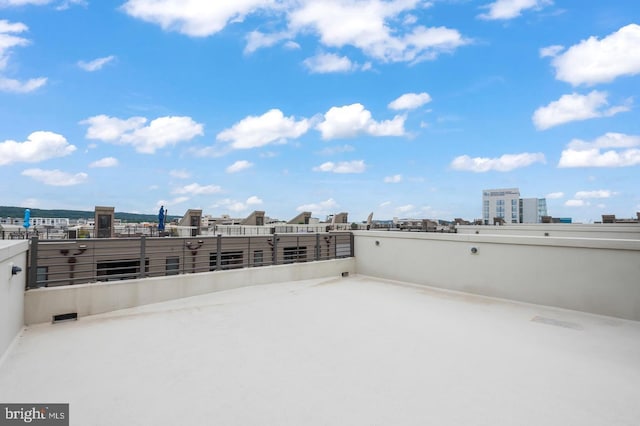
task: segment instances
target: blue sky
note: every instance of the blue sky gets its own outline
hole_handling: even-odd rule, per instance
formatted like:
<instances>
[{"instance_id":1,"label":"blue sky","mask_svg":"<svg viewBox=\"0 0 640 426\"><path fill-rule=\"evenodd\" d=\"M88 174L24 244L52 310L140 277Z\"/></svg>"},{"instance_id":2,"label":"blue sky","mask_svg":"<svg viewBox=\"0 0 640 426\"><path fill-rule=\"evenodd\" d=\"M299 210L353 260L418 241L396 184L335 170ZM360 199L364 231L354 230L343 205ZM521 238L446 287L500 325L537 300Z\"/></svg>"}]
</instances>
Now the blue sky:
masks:
<instances>
[{"instance_id":1,"label":"blue sky","mask_svg":"<svg viewBox=\"0 0 640 426\"><path fill-rule=\"evenodd\" d=\"M237 0L229 3L204 0L0 0L0 204L37 208L93 209L96 205L114 206L116 211L154 213L163 204L171 214L182 214L189 208L202 208L206 214L242 217L254 210L265 210L268 216L286 219L308 210L318 217L346 210L353 221L364 220L371 211L376 219L399 217L480 219L482 189L518 187L523 197L546 197L550 215L586 222L600 220L602 213L631 218L640 210L640 115L640 7L636 1L468 0Z\"/></svg>"}]
</instances>

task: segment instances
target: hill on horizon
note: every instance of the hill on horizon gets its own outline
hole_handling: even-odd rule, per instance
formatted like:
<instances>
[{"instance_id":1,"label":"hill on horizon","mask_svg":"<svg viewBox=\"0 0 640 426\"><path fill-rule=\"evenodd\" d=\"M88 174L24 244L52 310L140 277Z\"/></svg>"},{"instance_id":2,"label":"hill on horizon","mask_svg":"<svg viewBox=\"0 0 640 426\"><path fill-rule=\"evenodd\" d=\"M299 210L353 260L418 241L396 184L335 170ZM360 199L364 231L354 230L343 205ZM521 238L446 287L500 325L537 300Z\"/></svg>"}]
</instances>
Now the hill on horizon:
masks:
<instances>
[{"instance_id":1,"label":"hill on horizon","mask_svg":"<svg viewBox=\"0 0 640 426\"><path fill-rule=\"evenodd\" d=\"M94 218L94 211L69 210L61 209L42 209L30 208L31 217L65 218L74 219L89 219ZM158 216L151 214L144 214L121 212L115 211L115 218L127 222L158 222ZM4 206L0 206L0 217L22 218L27 207ZM179 219L182 216L174 216L168 215L167 220Z\"/></svg>"}]
</instances>

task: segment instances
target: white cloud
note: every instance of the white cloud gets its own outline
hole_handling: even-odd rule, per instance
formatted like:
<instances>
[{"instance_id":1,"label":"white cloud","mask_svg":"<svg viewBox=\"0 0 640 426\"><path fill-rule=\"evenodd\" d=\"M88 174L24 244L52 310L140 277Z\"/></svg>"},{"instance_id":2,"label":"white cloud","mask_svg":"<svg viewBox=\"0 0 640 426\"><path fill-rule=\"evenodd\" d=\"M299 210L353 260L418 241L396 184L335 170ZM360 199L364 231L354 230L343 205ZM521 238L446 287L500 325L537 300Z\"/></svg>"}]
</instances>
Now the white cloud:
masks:
<instances>
[{"instance_id":1,"label":"white cloud","mask_svg":"<svg viewBox=\"0 0 640 426\"><path fill-rule=\"evenodd\" d=\"M410 204L402 206L400 206L395 209L396 212L400 214L404 214L406 215L407 213L414 212L416 208L414 205Z\"/></svg>"},{"instance_id":2,"label":"white cloud","mask_svg":"<svg viewBox=\"0 0 640 426\"><path fill-rule=\"evenodd\" d=\"M326 162L318 166L313 168L313 171L325 172L329 172L341 174L354 173L363 173L366 169L366 165L364 160L352 160L354 161L337 162L339 163L330 162Z\"/></svg>"},{"instance_id":3,"label":"white cloud","mask_svg":"<svg viewBox=\"0 0 640 426\"><path fill-rule=\"evenodd\" d=\"M601 189L594 191L577 191L572 200L568 200L563 204L568 207L586 207L592 204L587 200L596 199L604 199L613 197L616 193L607 189ZM604 205L600 203L596 206L604 209Z\"/></svg>"},{"instance_id":4,"label":"white cloud","mask_svg":"<svg viewBox=\"0 0 640 426\"><path fill-rule=\"evenodd\" d=\"M222 191L222 187L215 185L201 185L197 183L193 183L174 189L171 193L178 194L201 195L205 195L218 193Z\"/></svg>"},{"instance_id":5,"label":"white cloud","mask_svg":"<svg viewBox=\"0 0 640 426\"><path fill-rule=\"evenodd\" d=\"M529 166L535 163L545 163L545 156L541 153L523 153L519 154L505 154L498 158L486 158L480 157L472 158L466 155L457 157L452 161L451 166L453 169L463 171L481 172L496 171L505 172Z\"/></svg>"},{"instance_id":6,"label":"white cloud","mask_svg":"<svg viewBox=\"0 0 640 426\"><path fill-rule=\"evenodd\" d=\"M259 205L263 203L263 200L256 196L250 196L246 201L247 205Z\"/></svg>"},{"instance_id":7,"label":"white cloud","mask_svg":"<svg viewBox=\"0 0 640 426\"><path fill-rule=\"evenodd\" d=\"M0 22L0 33L20 33L28 30L28 28L25 24L21 23L12 23L7 20L3 19ZM12 39L10 38L6 39L3 39L3 43L2 47L5 48L10 47L17 44L10 44L9 46L5 45L6 41ZM18 40L17 45L23 45L29 42L26 40Z\"/></svg>"},{"instance_id":8,"label":"white cloud","mask_svg":"<svg viewBox=\"0 0 640 426\"><path fill-rule=\"evenodd\" d=\"M361 133L365 133L374 136L400 136L405 135L404 124L406 117L400 115L396 116L391 120L387 120L378 122L373 119L370 111L366 110L362 104L358 103L355 104L330 108L324 115L324 120L317 125L316 129L320 131L323 139L327 139L354 137Z\"/></svg>"},{"instance_id":9,"label":"white cloud","mask_svg":"<svg viewBox=\"0 0 640 426\"><path fill-rule=\"evenodd\" d=\"M81 184L87 181L88 177L87 173L82 173L72 174L58 170L45 170L37 168L32 169L23 170L22 175L30 177L46 185L55 186L72 186Z\"/></svg>"},{"instance_id":10,"label":"white cloud","mask_svg":"<svg viewBox=\"0 0 640 426\"><path fill-rule=\"evenodd\" d=\"M12 48L17 47L25 46L31 43L27 39L20 37L14 34L27 31L28 27L22 23L12 23L6 20L0 20L0 70L4 70L8 63ZM0 75L0 91L16 93L27 93L36 90L46 84L47 79L43 77L38 78L34 78L24 81L19 80Z\"/></svg>"},{"instance_id":11,"label":"white cloud","mask_svg":"<svg viewBox=\"0 0 640 426\"><path fill-rule=\"evenodd\" d=\"M252 167L254 164L248 161L244 160L239 160L234 163L226 168L226 172L229 173L236 173L247 169Z\"/></svg>"},{"instance_id":12,"label":"white cloud","mask_svg":"<svg viewBox=\"0 0 640 426\"><path fill-rule=\"evenodd\" d=\"M182 179L187 179L191 177L191 173L186 170L171 170L169 173L170 176L175 178Z\"/></svg>"},{"instance_id":13,"label":"white cloud","mask_svg":"<svg viewBox=\"0 0 640 426\"><path fill-rule=\"evenodd\" d=\"M49 3L53 0L0 0L0 7L22 6L29 5L44 5Z\"/></svg>"},{"instance_id":14,"label":"white cloud","mask_svg":"<svg viewBox=\"0 0 640 426\"><path fill-rule=\"evenodd\" d=\"M553 45L546 47L542 48L539 50L539 54L541 58L548 57L556 57L560 52L564 50L564 46L560 45Z\"/></svg>"},{"instance_id":15,"label":"white cloud","mask_svg":"<svg viewBox=\"0 0 640 426\"><path fill-rule=\"evenodd\" d=\"M225 145L217 144L213 144L215 145L204 147L200 146L187 148L187 152L197 157L205 157L218 158L224 156L228 154L232 151L230 147Z\"/></svg>"},{"instance_id":16,"label":"white cloud","mask_svg":"<svg viewBox=\"0 0 640 426\"><path fill-rule=\"evenodd\" d=\"M567 149L563 150L557 167L564 168L587 167L627 167L640 165L640 136L635 136L617 133L608 133L591 142L588 142L577 139L573 140L568 144Z\"/></svg>"},{"instance_id":17,"label":"white cloud","mask_svg":"<svg viewBox=\"0 0 640 426\"><path fill-rule=\"evenodd\" d=\"M195 122L191 117L167 116L154 119L146 125L147 119L143 117L133 117L125 120L104 115L97 115L79 123L89 125L85 138L99 140L124 145L132 145L138 153L153 154L158 149L188 141L199 135L203 135L203 125Z\"/></svg>"},{"instance_id":18,"label":"white cloud","mask_svg":"<svg viewBox=\"0 0 640 426\"><path fill-rule=\"evenodd\" d=\"M105 65L115 59L115 55L110 55L110 56L98 58L88 62L83 61L79 61L77 64L80 68L86 71L91 72L99 70Z\"/></svg>"},{"instance_id":19,"label":"white cloud","mask_svg":"<svg viewBox=\"0 0 640 426\"><path fill-rule=\"evenodd\" d=\"M574 198L579 200L588 199L594 199L592 198L600 199L609 198L616 194L609 190L595 190L593 191L578 191L574 196Z\"/></svg>"},{"instance_id":20,"label":"white cloud","mask_svg":"<svg viewBox=\"0 0 640 426\"><path fill-rule=\"evenodd\" d=\"M7 78L0 76L0 91L16 93L28 93L36 90L45 85L47 81L47 78L36 78L27 80L23 82L19 81L19 80Z\"/></svg>"},{"instance_id":21,"label":"white cloud","mask_svg":"<svg viewBox=\"0 0 640 426\"><path fill-rule=\"evenodd\" d=\"M303 63L312 73L334 73L354 71L358 69L358 65L352 62L348 57L330 53L322 53L304 60Z\"/></svg>"},{"instance_id":22,"label":"white cloud","mask_svg":"<svg viewBox=\"0 0 640 426\"><path fill-rule=\"evenodd\" d=\"M384 180L385 183L399 183L403 181L402 175L398 174L394 175L385 177Z\"/></svg>"},{"instance_id":23,"label":"white cloud","mask_svg":"<svg viewBox=\"0 0 640 426\"><path fill-rule=\"evenodd\" d=\"M554 193L550 193L545 196L546 199L559 199L563 198L565 194L562 192L552 192Z\"/></svg>"},{"instance_id":24,"label":"white cloud","mask_svg":"<svg viewBox=\"0 0 640 426\"><path fill-rule=\"evenodd\" d=\"M385 207L391 205L391 201L387 201L380 203L379 207Z\"/></svg>"},{"instance_id":25,"label":"white cloud","mask_svg":"<svg viewBox=\"0 0 640 426\"><path fill-rule=\"evenodd\" d=\"M393 110L409 110L418 108L425 104L429 103L432 99L430 95L425 92L420 93L410 93L404 94L390 103L389 103L388 107Z\"/></svg>"},{"instance_id":26,"label":"white cloud","mask_svg":"<svg viewBox=\"0 0 640 426\"><path fill-rule=\"evenodd\" d=\"M68 9L71 5L77 5L86 6L88 5L87 1L83 0L63 0L56 8L56 10L60 10L59 11Z\"/></svg>"},{"instance_id":27,"label":"white cloud","mask_svg":"<svg viewBox=\"0 0 640 426\"><path fill-rule=\"evenodd\" d=\"M570 199L572 200L567 200L564 205L568 207L582 207L590 205L589 203L584 201L585 200L580 200Z\"/></svg>"},{"instance_id":28,"label":"white cloud","mask_svg":"<svg viewBox=\"0 0 640 426\"><path fill-rule=\"evenodd\" d=\"M489 20L504 20L516 18L521 15L522 11L530 9L539 9L554 3L550 0L497 0L497 1L481 7L489 10L487 13L478 15L479 18Z\"/></svg>"},{"instance_id":29,"label":"white cloud","mask_svg":"<svg viewBox=\"0 0 640 426\"><path fill-rule=\"evenodd\" d=\"M575 149L604 148L630 148L640 146L640 136L628 135L620 133L609 132L593 141L594 142L588 142L577 139L572 140L568 146Z\"/></svg>"},{"instance_id":30,"label":"white cloud","mask_svg":"<svg viewBox=\"0 0 640 426\"><path fill-rule=\"evenodd\" d=\"M69 144L64 136L52 132L44 131L31 132L26 141L22 142L17 142L10 139L0 143L0 166L18 162L36 163L50 159L69 155L76 150L75 146Z\"/></svg>"},{"instance_id":31,"label":"white cloud","mask_svg":"<svg viewBox=\"0 0 640 426\"><path fill-rule=\"evenodd\" d=\"M252 31L246 36L247 43L244 50L244 54L249 54L261 48L270 47L276 44L285 39L290 38L290 34L286 32L280 33L273 33L269 34L263 33L259 31ZM291 48L291 45L286 47Z\"/></svg>"},{"instance_id":32,"label":"white cloud","mask_svg":"<svg viewBox=\"0 0 640 426\"><path fill-rule=\"evenodd\" d=\"M332 155L340 153L351 152L355 151L354 147L350 145L341 145L343 146L327 147L325 148L318 153L321 155Z\"/></svg>"},{"instance_id":33,"label":"white cloud","mask_svg":"<svg viewBox=\"0 0 640 426\"><path fill-rule=\"evenodd\" d=\"M556 72L556 79L575 85L591 85L610 82L621 76L635 75L640 73L640 24L630 24L600 40L596 37L591 37L571 47L562 54L555 57L552 62Z\"/></svg>"},{"instance_id":34,"label":"white cloud","mask_svg":"<svg viewBox=\"0 0 640 426\"><path fill-rule=\"evenodd\" d=\"M12 48L21 46L25 46L30 43L27 39L14 35L16 33L21 33L27 31L28 27L24 24L19 22L13 23L6 20L0 20L0 70L5 68Z\"/></svg>"},{"instance_id":35,"label":"white cloud","mask_svg":"<svg viewBox=\"0 0 640 426\"><path fill-rule=\"evenodd\" d=\"M574 121L580 121L595 118L612 116L621 112L625 112L630 110L629 105L621 105L608 108L608 93L594 90L587 95L582 95L575 93L564 95L558 100L552 102L547 106L538 108L534 113L532 119L537 129L541 130L545 130L555 126Z\"/></svg>"},{"instance_id":36,"label":"white cloud","mask_svg":"<svg viewBox=\"0 0 640 426\"><path fill-rule=\"evenodd\" d=\"M297 207L295 211L302 212L308 211L318 215L335 213L333 212L340 206L332 197L330 199L316 203L305 204Z\"/></svg>"},{"instance_id":37,"label":"white cloud","mask_svg":"<svg viewBox=\"0 0 640 426\"><path fill-rule=\"evenodd\" d=\"M460 46L470 43L456 30L443 27L433 27L415 26L405 20L406 25L402 26L402 21L397 19L405 13L429 4L418 0L383 2L379 0L356 1L326 0L321 2L306 1L289 13L289 29L294 33L317 34L322 45L334 48L352 46L361 50L366 55L383 62L396 62L403 61L412 62L436 58L439 54L453 51Z\"/></svg>"},{"instance_id":38,"label":"white cloud","mask_svg":"<svg viewBox=\"0 0 640 426\"><path fill-rule=\"evenodd\" d=\"M194 37L205 37L221 31L228 24L234 22L242 22L245 16L262 8L267 8L275 3L271 0L244 0L226 1L192 0L186 2L182 0L128 0L121 8L128 14L136 18L159 25L166 31L176 31Z\"/></svg>"},{"instance_id":39,"label":"white cloud","mask_svg":"<svg viewBox=\"0 0 640 426\"><path fill-rule=\"evenodd\" d=\"M0 8L5 7L34 5L35 6L47 5L54 2L54 0L0 0ZM63 0L56 8L56 10L65 10L69 8L73 4L85 5L87 4L85 0Z\"/></svg>"},{"instance_id":40,"label":"white cloud","mask_svg":"<svg viewBox=\"0 0 640 426\"><path fill-rule=\"evenodd\" d=\"M94 168L105 168L114 167L118 166L119 163L117 159L113 157L105 157L90 164L89 167Z\"/></svg>"},{"instance_id":41,"label":"white cloud","mask_svg":"<svg viewBox=\"0 0 640 426\"><path fill-rule=\"evenodd\" d=\"M244 202L239 201L231 199L223 199L213 206L213 208L224 208L235 213L243 212L248 210L249 208L254 207L263 203L263 200L256 196L251 196Z\"/></svg>"},{"instance_id":42,"label":"white cloud","mask_svg":"<svg viewBox=\"0 0 640 426\"><path fill-rule=\"evenodd\" d=\"M243 0L229 2L216 2L205 0L129 0L121 7L125 12L136 18L159 25L167 31L176 31L194 37L209 36L222 30L226 25L244 20L246 16L261 13L260 17L267 17L266 27L280 28L272 34L255 31L248 34L245 53L250 53L260 48L272 46L287 39L285 46L291 48L300 47L293 39L300 34L317 36L324 47L338 48L351 46L361 50L366 55L384 62L409 61L413 62L437 57L440 53L451 52L460 46L470 43L456 30L443 27L428 28L416 24L417 20L408 16L409 12L430 6L431 2L420 0L385 1L377 0L326 0L321 2L303 1Z\"/></svg>"},{"instance_id":43,"label":"white cloud","mask_svg":"<svg viewBox=\"0 0 640 426\"><path fill-rule=\"evenodd\" d=\"M156 205L157 210L158 209L162 206L166 207L170 207L178 205L190 200L190 198L185 196L180 196L182 197L177 197L171 200L159 200Z\"/></svg>"},{"instance_id":44,"label":"white cloud","mask_svg":"<svg viewBox=\"0 0 640 426\"><path fill-rule=\"evenodd\" d=\"M301 48L300 44L290 40L291 41L287 41L284 45L284 47L288 49L293 50L301 49Z\"/></svg>"},{"instance_id":45,"label":"white cloud","mask_svg":"<svg viewBox=\"0 0 640 426\"><path fill-rule=\"evenodd\" d=\"M309 122L306 118L296 122L295 117L284 117L283 113L278 109L273 109L260 116L249 116L234 125L229 129L225 129L217 135L217 140L226 142L230 142L231 147L237 149L247 149L260 147L274 143L283 143L288 139L295 139L305 134L309 128Z\"/></svg>"}]
</instances>

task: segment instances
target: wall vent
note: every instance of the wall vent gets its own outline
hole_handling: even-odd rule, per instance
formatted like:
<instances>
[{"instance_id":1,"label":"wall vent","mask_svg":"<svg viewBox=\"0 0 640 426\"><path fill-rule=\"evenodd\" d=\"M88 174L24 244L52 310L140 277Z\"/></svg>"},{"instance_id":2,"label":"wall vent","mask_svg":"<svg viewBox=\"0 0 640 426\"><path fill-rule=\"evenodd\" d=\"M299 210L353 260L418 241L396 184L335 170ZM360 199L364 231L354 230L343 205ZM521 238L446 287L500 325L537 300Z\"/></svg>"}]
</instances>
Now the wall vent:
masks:
<instances>
[{"instance_id":1,"label":"wall vent","mask_svg":"<svg viewBox=\"0 0 640 426\"><path fill-rule=\"evenodd\" d=\"M343 277L347 277L349 276L349 272L342 272L341 275Z\"/></svg>"},{"instance_id":2,"label":"wall vent","mask_svg":"<svg viewBox=\"0 0 640 426\"><path fill-rule=\"evenodd\" d=\"M74 313L69 313L54 315L52 321L52 323L56 323L68 321L77 320L77 313L73 312Z\"/></svg>"}]
</instances>

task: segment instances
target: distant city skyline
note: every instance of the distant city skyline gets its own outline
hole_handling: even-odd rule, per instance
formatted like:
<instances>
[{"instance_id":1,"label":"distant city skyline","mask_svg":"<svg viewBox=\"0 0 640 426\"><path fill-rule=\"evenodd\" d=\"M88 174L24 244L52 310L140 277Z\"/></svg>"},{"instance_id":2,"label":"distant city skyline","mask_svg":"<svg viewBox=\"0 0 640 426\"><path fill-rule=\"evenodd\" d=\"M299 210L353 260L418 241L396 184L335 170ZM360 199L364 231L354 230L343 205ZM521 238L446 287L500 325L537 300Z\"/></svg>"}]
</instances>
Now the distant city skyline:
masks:
<instances>
[{"instance_id":1,"label":"distant city skyline","mask_svg":"<svg viewBox=\"0 0 640 426\"><path fill-rule=\"evenodd\" d=\"M115 206L118 211L154 215L163 204L173 216L194 208L215 216L245 217L254 210L264 210L268 216L287 219L305 210L320 218L345 210L351 221L400 217L479 219L483 215L482 189L516 187L529 197L546 198L549 215L586 223L601 220L602 213L631 218L640 210L640 190L637 183L640 153L640 9L635 0L566 2L555 0L506 0L470 2L455 0L333 0L320 3L306 0L252 0L234 3L172 0L121 0L113 3L87 0L0 0L0 205L47 209L93 210L96 205Z\"/></svg>"}]
</instances>

